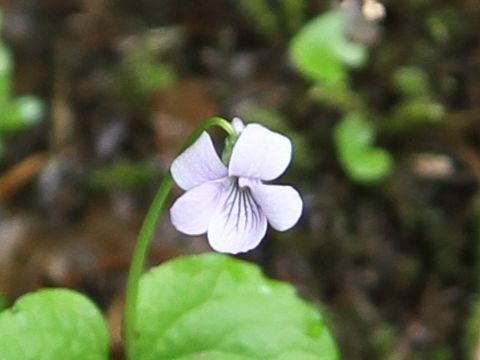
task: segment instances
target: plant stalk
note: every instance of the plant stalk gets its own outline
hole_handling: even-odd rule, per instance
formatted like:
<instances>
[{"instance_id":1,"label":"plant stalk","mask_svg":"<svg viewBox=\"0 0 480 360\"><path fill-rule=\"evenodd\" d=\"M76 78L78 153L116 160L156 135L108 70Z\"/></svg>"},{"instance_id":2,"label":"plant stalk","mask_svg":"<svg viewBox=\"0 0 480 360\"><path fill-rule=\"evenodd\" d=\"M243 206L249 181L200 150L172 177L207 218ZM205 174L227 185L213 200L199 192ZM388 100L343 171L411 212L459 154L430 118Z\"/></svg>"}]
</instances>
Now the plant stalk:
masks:
<instances>
[{"instance_id":1,"label":"plant stalk","mask_svg":"<svg viewBox=\"0 0 480 360\"><path fill-rule=\"evenodd\" d=\"M136 323L138 298L140 279L144 268L145 262L152 238L154 234L157 221L163 208L169 194L173 186L173 180L172 175L168 172L161 184L147 213L141 229L138 236L128 274L124 318L124 339L126 355L128 360L136 360L136 355L135 351L137 336L138 336ZM180 152L181 153L195 142L205 130L213 126L221 127L227 133L229 138L234 139L237 135L235 130L230 123L223 119L218 117L213 117L200 124L187 139Z\"/></svg>"}]
</instances>

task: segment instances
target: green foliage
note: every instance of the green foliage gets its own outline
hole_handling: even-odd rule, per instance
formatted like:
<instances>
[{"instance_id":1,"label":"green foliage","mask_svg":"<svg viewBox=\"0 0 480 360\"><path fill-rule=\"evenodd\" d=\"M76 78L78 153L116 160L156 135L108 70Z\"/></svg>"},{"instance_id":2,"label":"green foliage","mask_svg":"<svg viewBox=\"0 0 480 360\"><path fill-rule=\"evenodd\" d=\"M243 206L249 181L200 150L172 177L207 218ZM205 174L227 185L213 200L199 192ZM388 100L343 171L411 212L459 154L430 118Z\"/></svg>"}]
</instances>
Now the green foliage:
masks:
<instances>
[{"instance_id":1,"label":"green foliage","mask_svg":"<svg viewBox=\"0 0 480 360\"><path fill-rule=\"evenodd\" d=\"M367 59L367 49L365 45L349 41L346 37L344 31L344 19L342 13L336 10L332 10L317 17L306 24L292 39L290 45L290 55L293 61L302 74L313 81L317 81L338 84L343 84L347 81L349 68L357 68L363 65Z\"/></svg>"},{"instance_id":2,"label":"green foliage","mask_svg":"<svg viewBox=\"0 0 480 360\"><path fill-rule=\"evenodd\" d=\"M255 23L258 28L264 33L269 36L275 36L279 31L279 27L276 15L274 13L270 7L267 0L244 0L237 2L246 13Z\"/></svg>"},{"instance_id":3,"label":"green foliage","mask_svg":"<svg viewBox=\"0 0 480 360\"><path fill-rule=\"evenodd\" d=\"M279 5L276 9L269 0L241 0L236 2L238 5L248 17L252 20L259 31L270 38L275 38L284 33L296 31L301 25L304 19L305 8L307 3L306 0L280 0L275 3Z\"/></svg>"},{"instance_id":4,"label":"green foliage","mask_svg":"<svg viewBox=\"0 0 480 360\"><path fill-rule=\"evenodd\" d=\"M391 113L388 126L389 130L393 130L397 131L405 129L411 129L417 126L432 125L440 122L446 113L445 108L439 103L426 99L412 99L412 100L401 103L396 106Z\"/></svg>"},{"instance_id":5,"label":"green foliage","mask_svg":"<svg viewBox=\"0 0 480 360\"><path fill-rule=\"evenodd\" d=\"M25 130L26 128L35 124L41 119L44 113L43 103L37 97L26 95L13 98L11 93L13 73L13 62L11 53L7 46L0 40L0 107L2 110L0 114L0 159L4 151L4 143L3 136L5 133ZM0 17L2 17L1 12Z\"/></svg>"},{"instance_id":6,"label":"green foliage","mask_svg":"<svg viewBox=\"0 0 480 360\"><path fill-rule=\"evenodd\" d=\"M4 295L0 293L0 312L2 312L7 306L7 301Z\"/></svg>"},{"instance_id":7,"label":"green foliage","mask_svg":"<svg viewBox=\"0 0 480 360\"><path fill-rule=\"evenodd\" d=\"M372 326L371 336L371 341L376 350L378 354L383 354L382 359L390 359L387 354L389 354L392 348L397 340L399 335L394 327L389 324L385 323L386 324L377 324L374 326Z\"/></svg>"},{"instance_id":8,"label":"green foliage","mask_svg":"<svg viewBox=\"0 0 480 360\"><path fill-rule=\"evenodd\" d=\"M159 172L157 168L152 164L148 162L131 163L125 162L116 162L107 167L96 170L91 176L89 181L92 186L98 188L133 188L151 183L152 181Z\"/></svg>"},{"instance_id":9,"label":"green foliage","mask_svg":"<svg viewBox=\"0 0 480 360\"><path fill-rule=\"evenodd\" d=\"M393 159L390 153L384 149L374 146L375 134L375 130L374 126L360 115L355 113L350 113L343 118L336 126L334 132L334 139L340 161L346 172L353 180L362 183L375 183L385 178L391 171L393 164Z\"/></svg>"},{"instance_id":10,"label":"green foliage","mask_svg":"<svg viewBox=\"0 0 480 360\"><path fill-rule=\"evenodd\" d=\"M36 97L29 95L24 95L16 98L15 100L15 104L18 110L21 119L23 119L23 124L26 126L30 126L35 124L39 122L42 117L44 113L44 105L42 101Z\"/></svg>"},{"instance_id":11,"label":"green foliage","mask_svg":"<svg viewBox=\"0 0 480 360\"><path fill-rule=\"evenodd\" d=\"M301 25L304 18L305 9L306 5L306 0L282 0L283 11L287 27L292 32L297 30Z\"/></svg>"},{"instance_id":12,"label":"green foliage","mask_svg":"<svg viewBox=\"0 0 480 360\"><path fill-rule=\"evenodd\" d=\"M458 9L453 5L447 6L431 11L426 18L425 21L431 37L437 44L445 44L449 41L463 32L467 32L468 28L462 16L458 13Z\"/></svg>"},{"instance_id":13,"label":"green foliage","mask_svg":"<svg viewBox=\"0 0 480 360\"><path fill-rule=\"evenodd\" d=\"M0 98L7 98L10 94L11 85L12 77L12 71L13 67L12 62L12 57L10 52L6 45L2 42L0 42Z\"/></svg>"},{"instance_id":14,"label":"green foliage","mask_svg":"<svg viewBox=\"0 0 480 360\"><path fill-rule=\"evenodd\" d=\"M338 359L337 351L334 343L318 312L298 297L290 285L267 279L261 273L258 267L225 255L211 253L180 258L166 263L148 272L141 280L138 310L138 341L136 352L138 360L169 359L263 359Z\"/></svg>"},{"instance_id":15,"label":"green foliage","mask_svg":"<svg viewBox=\"0 0 480 360\"><path fill-rule=\"evenodd\" d=\"M469 313L466 317L466 322L464 330L463 343L465 350L467 354L466 358L471 359L476 359L475 355L480 353L480 294L478 294L478 284L476 288L477 294L473 297L472 297L469 305L470 307ZM473 199L473 208L475 223L475 244L474 255L475 261L474 278L478 279L480 274L480 193L477 192Z\"/></svg>"},{"instance_id":16,"label":"green foliage","mask_svg":"<svg viewBox=\"0 0 480 360\"><path fill-rule=\"evenodd\" d=\"M30 126L34 125L39 122L44 112L43 103L36 97L28 95L20 96L12 100L0 99L0 105L2 109L0 127L0 133L13 132L21 131Z\"/></svg>"},{"instance_id":17,"label":"green foliage","mask_svg":"<svg viewBox=\"0 0 480 360\"><path fill-rule=\"evenodd\" d=\"M412 66L408 66L397 69L393 76L393 80L396 88L405 96L409 97L426 96L430 93L430 89L426 73L421 68Z\"/></svg>"},{"instance_id":18,"label":"green foliage","mask_svg":"<svg viewBox=\"0 0 480 360\"><path fill-rule=\"evenodd\" d=\"M13 307L0 313L0 352L2 360L50 360L54 359L83 360L103 360L108 358L108 334L106 325L99 311L89 300L79 293L64 289L45 289L37 292L25 295L18 299Z\"/></svg>"},{"instance_id":19,"label":"green foliage","mask_svg":"<svg viewBox=\"0 0 480 360\"><path fill-rule=\"evenodd\" d=\"M361 95L349 87L342 84L327 83L317 84L311 90L310 95L316 100L322 104L329 105L336 109L344 112L363 111L367 108Z\"/></svg>"},{"instance_id":20,"label":"green foliage","mask_svg":"<svg viewBox=\"0 0 480 360\"><path fill-rule=\"evenodd\" d=\"M400 68L393 74L393 81L396 88L404 97L403 101L399 102L392 110L388 117L388 121L385 127L390 131L398 132L400 131L414 129L419 126L429 126L440 122L445 115L446 111L443 105L433 99L431 92L431 87L428 80L426 72L418 67L409 66Z\"/></svg>"},{"instance_id":21,"label":"green foliage","mask_svg":"<svg viewBox=\"0 0 480 360\"><path fill-rule=\"evenodd\" d=\"M472 302L469 316L467 318L464 343L469 356L466 357L473 360L480 349L480 297L477 295Z\"/></svg>"},{"instance_id":22,"label":"green foliage","mask_svg":"<svg viewBox=\"0 0 480 360\"><path fill-rule=\"evenodd\" d=\"M149 32L142 37L137 37L133 38L124 54L118 70L118 86L123 96L134 105L143 106L152 94L159 91L163 91L175 85L177 81L177 76L176 69L172 62L168 60L169 53L173 51L180 41L181 35L177 28L167 28L163 29L156 29Z\"/></svg>"}]
</instances>

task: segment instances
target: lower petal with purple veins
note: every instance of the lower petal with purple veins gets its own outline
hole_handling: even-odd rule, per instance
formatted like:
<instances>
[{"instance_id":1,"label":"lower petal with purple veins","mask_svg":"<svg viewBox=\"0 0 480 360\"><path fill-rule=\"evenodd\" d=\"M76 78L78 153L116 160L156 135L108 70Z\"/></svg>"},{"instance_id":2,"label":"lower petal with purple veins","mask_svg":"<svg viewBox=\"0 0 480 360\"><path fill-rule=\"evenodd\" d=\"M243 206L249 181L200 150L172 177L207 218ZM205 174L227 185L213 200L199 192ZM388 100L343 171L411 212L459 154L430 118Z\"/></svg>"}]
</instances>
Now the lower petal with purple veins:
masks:
<instances>
[{"instance_id":1,"label":"lower petal with purple veins","mask_svg":"<svg viewBox=\"0 0 480 360\"><path fill-rule=\"evenodd\" d=\"M240 188L236 182L232 182L230 187L226 188L223 193L214 214L211 219L208 229L208 240L213 249L220 252L236 254L250 250L256 247L261 241L265 235L267 227L267 220L261 209L254 199L251 192L248 188Z\"/></svg>"}]
</instances>

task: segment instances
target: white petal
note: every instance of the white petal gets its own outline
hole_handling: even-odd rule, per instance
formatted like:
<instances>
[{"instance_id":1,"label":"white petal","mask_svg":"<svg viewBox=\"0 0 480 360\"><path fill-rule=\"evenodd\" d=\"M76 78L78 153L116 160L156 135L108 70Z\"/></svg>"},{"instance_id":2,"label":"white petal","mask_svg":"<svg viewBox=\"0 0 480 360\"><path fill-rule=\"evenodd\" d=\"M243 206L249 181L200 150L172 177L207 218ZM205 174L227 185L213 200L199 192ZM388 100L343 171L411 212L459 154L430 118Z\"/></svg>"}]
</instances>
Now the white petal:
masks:
<instances>
[{"instance_id":1,"label":"white petal","mask_svg":"<svg viewBox=\"0 0 480 360\"><path fill-rule=\"evenodd\" d=\"M232 121L232 125L236 132L239 134L242 132L245 127L245 125L241 119L237 117L234 117Z\"/></svg>"},{"instance_id":2,"label":"white petal","mask_svg":"<svg viewBox=\"0 0 480 360\"><path fill-rule=\"evenodd\" d=\"M206 233L211 219L218 205L224 186L220 180L215 182L207 182L189 190L176 200L170 210L171 221L175 228L181 232L190 235L198 235Z\"/></svg>"},{"instance_id":3,"label":"white petal","mask_svg":"<svg viewBox=\"0 0 480 360\"><path fill-rule=\"evenodd\" d=\"M213 249L219 252L236 254L250 250L256 247L261 241L265 235L267 227L266 217L261 211L260 207L255 203L249 191L240 190L233 184L224 194L214 215L212 216L207 235L210 244Z\"/></svg>"},{"instance_id":4,"label":"white petal","mask_svg":"<svg viewBox=\"0 0 480 360\"><path fill-rule=\"evenodd\" d=\"M266 185L259 182L250 182L249 186L255 200L260 206L262 211L266 216L270 225L275 229L279 231L284 231L289 229L297 223L303 211L303 202L297 190L290 186L280 185Z\"/></svg>"},{"instance_id":5,"label":"white petal","mask_svg":"<svg viewBox=\"0 0 480 360\"><path fill-rule=\"evenodd\" d=\"M171 170L172 176L178 186L185 190L189 190L196 186L206 182L223 178L227 176L227 169L220 159L216 152L209 134L205 132L198 138L199 139L174 160L171 166Z\"/></svg>"},{"instance_id":6,"label":"white petal","mask_svg":"<svg viewBox=\"0 0 480 360\"><path fill-rule=\"evenodd\" d=\"M235 145L232 154L229 166L229 175L246 177L264 180L272 180L280 176L287 169L292 157L292 145L289 139L285 136L270 130L259 124L248 124L242 132Z\"/></svg>"}]
</instances>

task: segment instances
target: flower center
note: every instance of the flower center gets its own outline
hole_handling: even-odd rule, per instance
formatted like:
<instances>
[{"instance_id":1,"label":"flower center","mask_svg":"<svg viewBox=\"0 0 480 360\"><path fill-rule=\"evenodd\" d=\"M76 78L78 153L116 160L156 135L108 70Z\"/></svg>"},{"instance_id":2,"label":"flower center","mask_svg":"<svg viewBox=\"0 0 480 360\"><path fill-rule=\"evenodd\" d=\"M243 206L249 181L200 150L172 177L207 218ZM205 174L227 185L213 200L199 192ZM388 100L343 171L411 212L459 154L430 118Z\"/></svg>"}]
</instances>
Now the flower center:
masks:
<instances>
[{"instance_id":1,"label":"flower center","mask_svg":"<svg viewBox=\"0 0 480 360\"><path fill-rule=\"evenodd\" d=\"M223 204L223 208L227 215L227 219L232 219L228 222L237 230L242 227L246 229L253 226L261 220L259 207L252 195L251 190L246 182L241 180L243 178L235 177L229 177L228 182L228 188Z\"/></svg>"}]
</instances>

